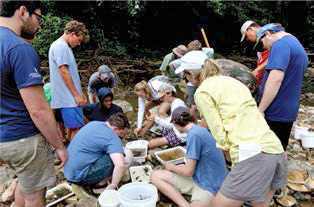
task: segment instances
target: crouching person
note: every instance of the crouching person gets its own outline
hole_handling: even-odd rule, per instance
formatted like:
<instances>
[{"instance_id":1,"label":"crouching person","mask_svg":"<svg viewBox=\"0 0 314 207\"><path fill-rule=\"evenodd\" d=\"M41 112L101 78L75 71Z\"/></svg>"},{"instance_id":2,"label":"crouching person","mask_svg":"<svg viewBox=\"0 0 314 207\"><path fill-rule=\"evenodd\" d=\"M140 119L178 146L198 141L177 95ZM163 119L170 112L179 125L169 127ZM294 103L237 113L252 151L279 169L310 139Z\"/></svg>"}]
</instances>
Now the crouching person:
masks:
<instances>
[{"instance_id":1,"label":"crouching person","mask_svg":"<svg viewBox=\"0 0 314 207\"><path fill-rule=\"evenodd\" d=\"M86 187L92 187L95 194L98 194L104 191L107 185L111 182L112 185L108 186L108 189L114 188L114 186L119 184L121 178L130 165L133 157L132 152L127 149L123 149L119 136L124 136L129 125L127 118L123 113L117 113L110 117L107 122L94 121L90 122L81 129L79 131L75 136L68 147L69 158L64 168L64 174L67 180L78 185Z\"/></svg>"},{"instance_id":2,"label":"crouching person","mask_svg":"<svg viewBox=\"0 0 314 207\"><path fill-rule=\"evenodd\" d=\"M211 199L215 196L227 174L225 163L222 151L216 148L216 144L212 136L208 130L194 124L194 120L190 113L188 108L184 107L178 107L173 111L171 120L179 132L184 133L188 133L187 140L186 164L174 165L169 163L165 165L165 170L154 170L151 176L151 181L158 189L160 191L181 207L185 207L189 206L196 207L202 207L209 206ZM185 200L181 193L191 195L191 204Z\"/></svg>"}]
</instances>

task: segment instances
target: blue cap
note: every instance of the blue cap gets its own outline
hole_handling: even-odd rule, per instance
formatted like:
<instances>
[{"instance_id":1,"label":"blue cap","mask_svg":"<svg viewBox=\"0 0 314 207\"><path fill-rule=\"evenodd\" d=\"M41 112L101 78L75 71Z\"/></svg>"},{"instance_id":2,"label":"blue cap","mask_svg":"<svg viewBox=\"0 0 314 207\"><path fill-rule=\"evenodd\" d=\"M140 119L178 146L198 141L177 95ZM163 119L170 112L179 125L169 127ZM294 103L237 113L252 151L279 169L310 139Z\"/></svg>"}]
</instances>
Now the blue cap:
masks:
<instances>
[{"instance_id":1,"label":"blue cap","mask_svg":"<svg viewBox=\"0 0 314 207\"><path fill-rule=\"evenodd\" d=\"M254 49L260 41L263 36L265 35L266 31L284 31L284 28L280 27L276 27L278 26L275 24L267 24L265 25L259 29L258 33L257 34L256 44L254 45Z\"/></svg>"}]
</instances>

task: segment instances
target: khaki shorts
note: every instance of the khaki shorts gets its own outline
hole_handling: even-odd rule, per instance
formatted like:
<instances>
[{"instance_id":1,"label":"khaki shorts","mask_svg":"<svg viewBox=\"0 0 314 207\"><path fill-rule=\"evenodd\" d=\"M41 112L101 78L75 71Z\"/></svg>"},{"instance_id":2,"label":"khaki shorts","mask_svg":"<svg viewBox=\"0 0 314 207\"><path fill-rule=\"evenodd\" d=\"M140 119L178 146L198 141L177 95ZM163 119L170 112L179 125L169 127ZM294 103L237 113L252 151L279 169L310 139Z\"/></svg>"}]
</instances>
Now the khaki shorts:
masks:
<instances>
[{"instance_id":1,"label":"khaki shorts","mask_svg":"<svg viewBox=\"0 0 314 207\"><path fill-rule=\"evenodd\" d=\"M287 163L285 153L275 154L260 153L256 155L240 162L231 168L231 170L222 185L219 191L221 194L230 199L242 201L247 201L264 202L267 194L270 190L276 190L281 188L287 185Z\"/></svg>"},{"instance_id":2,"label":"khaki shorts","mask_svg":"<svg viewBox=\"0 0 314 207\"><path fill-rule=\"evenodd\" d=\"M40 134L38 134L33 136L22 139L16 141L6 142L2 142L0 145L0 159L4 161L9 163L16 172L19 182L21 191L30 193L41 190L45 188L54 184L56 180L51 146L47 142L45 138Z\"/></svg>"},{"instance_id":3,"label":"khaki shorts","mask_svg":"<svg viewBox=\"0 0 314 207\"><path fill-rule=\"evenodd\" d=\"M210 202L213 197L213 196L210 192L199 187L194 181L192 177L188 177L179 175L175 173L173 173L173 179L172 183L176 189L182 193L183 194L191 195L191 202L196 201L198 201L207 206Z\"/></svg>"}]
</instances>

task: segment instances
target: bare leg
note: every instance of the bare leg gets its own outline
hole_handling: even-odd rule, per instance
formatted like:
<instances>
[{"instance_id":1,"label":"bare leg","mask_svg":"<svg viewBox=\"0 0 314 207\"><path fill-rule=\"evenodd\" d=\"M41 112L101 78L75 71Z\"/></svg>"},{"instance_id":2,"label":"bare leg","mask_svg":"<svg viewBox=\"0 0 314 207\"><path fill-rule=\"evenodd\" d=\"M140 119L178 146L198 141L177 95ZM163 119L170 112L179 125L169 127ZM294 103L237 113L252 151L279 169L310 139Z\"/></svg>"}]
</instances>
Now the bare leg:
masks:
<instances>
[{"instance_id":1,"label":"bare leg","mask_svg":"<svg viewBox=\"0 0 314 207\"><path fill-rule=\"evenodd\" d=\"M18 207L24 207L25 205L23 193L20 191L19 183L18 182L15 192L15 206Z\"/></svg>"},{"instance_id":2,"label":"bare leg","mask_svg":"<svg viewBox=\"0 0 314 207\"><path fill-rule=\"evenodd\" d=\"M269 207L269 205L273 196L275 192L275 190L270 190L268 193L264 202L252 202L253 207Z\"/></svg>"},{"instance_id":3,"label":"bare leg","mask_svg":"<svg viewBox=\"0 0 314 207\"><path fill-rule=\"evenodd\" d=\"M239 207L246 201L244 201L235 200L227 198L224 196L223 196L219 191L213 199L211 203L211 207Z\"/></svg>"},{"instance_id":4,"label":"bare leg","mask_svg":"<svg viewBox=\"0 0 314 207\"><path fill-rule=\"evenodd\" d=\"M161 146L168 144L168 142L165 137L160 137L162 138L156 138L149 141L148 147L151 149Z\"/></svg>"},{"instance_id":5,"label":"bare leg","mask_svg":"<svg viewBox=\"0 0 314 207\"><path fill-rule=\"evenodd\" d=\"M165 170L154 170L151 175L151 181L158 189L161 192L166 196L176 203L178 206L183 207L188 207L190 206L188 201L186 201L180 192L176 190L172 183L173 177L173 173L169 171Z\"/></svg>"},{"instance_id":6,"label":"bare leg","mask_svg":"<svg viewBox=\"0 0 314 207\"><path fill-rule=\"evenodd\" d=\"M20 191L20 188L19 183L18 185L15 192L15 206L18 207L41 207L45 206L45 195L46 189L45 189L30 193L25 193Z\"/></svg>"},{"instance_id":7,"label":"bare leg","mask_svg":"<svg viewBox=\"0 0 314 207\"><path fill-rule=\"evenodd\" d=\"M211 207L209 205L205 205L203 204L199 201L194 201L191 203L191 207Z\"/></svg>"}]
</instances>

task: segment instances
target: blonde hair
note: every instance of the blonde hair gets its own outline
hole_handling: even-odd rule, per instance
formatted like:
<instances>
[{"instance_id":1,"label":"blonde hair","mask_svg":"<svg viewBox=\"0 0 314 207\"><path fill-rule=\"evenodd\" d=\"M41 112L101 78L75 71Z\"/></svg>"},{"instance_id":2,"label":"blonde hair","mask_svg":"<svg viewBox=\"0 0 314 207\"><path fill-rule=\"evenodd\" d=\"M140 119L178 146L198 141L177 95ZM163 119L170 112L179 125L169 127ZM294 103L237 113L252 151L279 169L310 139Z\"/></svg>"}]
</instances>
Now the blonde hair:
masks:
<instances>
[{"instance_id":1,"label":"blonde hair","mask_svg":"<svg viewBox=\"0 0 314 207\"><path fill-rule=\"evenodd\" d=\"M150 97L151 95L151 90L148 84L145 80L142 80L142 81L136 84L134 88L134 92L138 92L143 91L146 97Z\"/></svg>"},{"instance_id":2,"label":"blonde hair","mask_svg":"<svg viewBox=\"0 0 314 207\"><path fill-rule=\"evenodd\" d=\"M84 42L88 42L90 38L89 33L89 32L86 27L84 23L76 21L77 20L73 20L69 22L68 22L65 27L64 31L67 35L68 34L72 32L73 32L77 35L83 35L84 37Z\"/></svg>"}]
</instances>

